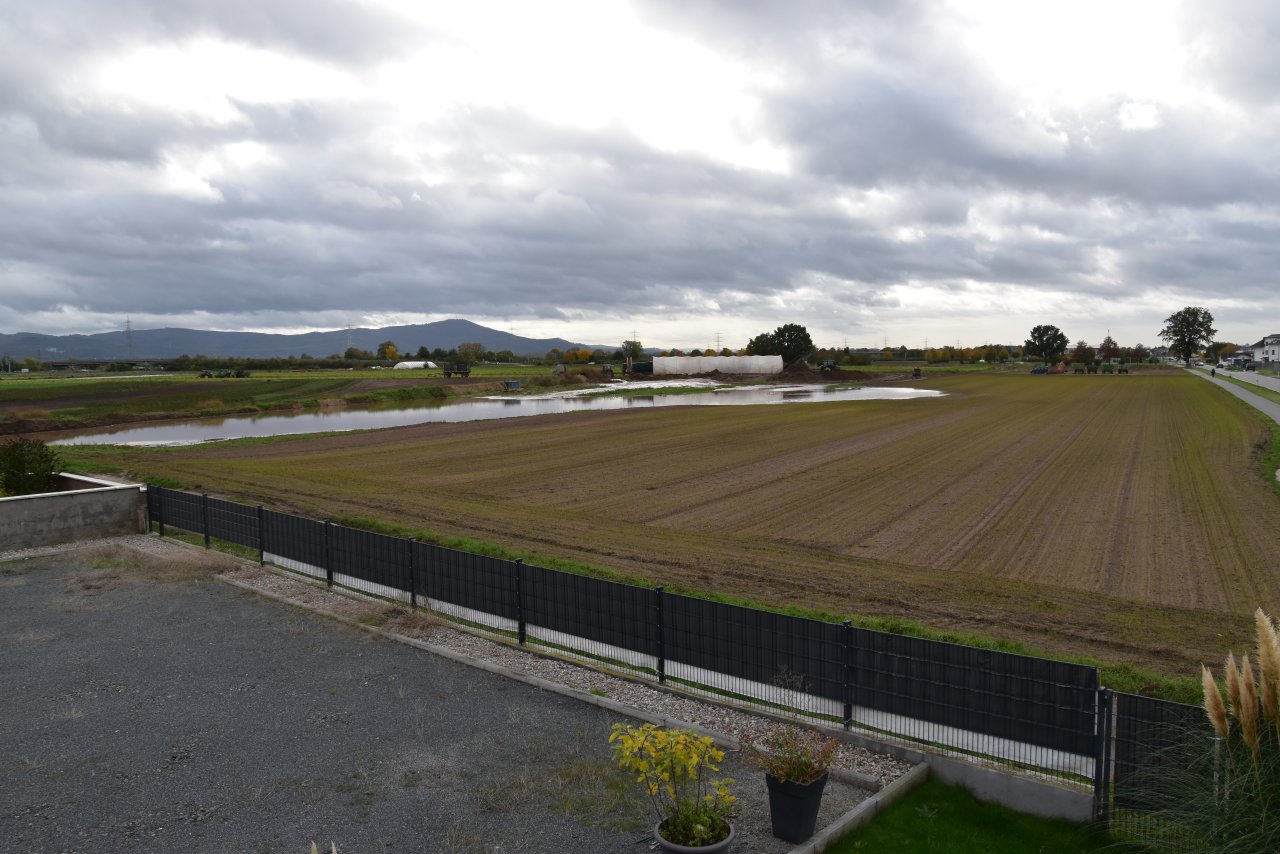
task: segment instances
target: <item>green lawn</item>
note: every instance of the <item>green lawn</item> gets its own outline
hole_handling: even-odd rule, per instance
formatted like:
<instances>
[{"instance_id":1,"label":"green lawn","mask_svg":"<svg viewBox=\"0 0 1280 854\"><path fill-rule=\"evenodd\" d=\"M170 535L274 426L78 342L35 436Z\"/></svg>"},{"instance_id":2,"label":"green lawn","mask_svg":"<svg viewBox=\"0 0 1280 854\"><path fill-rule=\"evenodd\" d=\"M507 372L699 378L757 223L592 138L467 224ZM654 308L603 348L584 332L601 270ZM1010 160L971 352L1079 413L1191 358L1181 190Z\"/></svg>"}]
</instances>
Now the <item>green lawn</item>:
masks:
<instances>
[{"instance_id":1,"label":"green lawn","mask_svg":"<svg viewBox=\"0 0 1280 854\"><path fill-rule=\"evenodd\" d=\"M976 852L983 854L1023 854L1043 852L1047 854L1082 854L1086 852L1137 852L1145 849L1123 845L1111 836L1068 822L1041 819L1000 806L981 802L964 789L945 785L931 778L866 826L853 832L826 850L835 854L870 852L957 854Z\"/></svg>"}]
</instances>

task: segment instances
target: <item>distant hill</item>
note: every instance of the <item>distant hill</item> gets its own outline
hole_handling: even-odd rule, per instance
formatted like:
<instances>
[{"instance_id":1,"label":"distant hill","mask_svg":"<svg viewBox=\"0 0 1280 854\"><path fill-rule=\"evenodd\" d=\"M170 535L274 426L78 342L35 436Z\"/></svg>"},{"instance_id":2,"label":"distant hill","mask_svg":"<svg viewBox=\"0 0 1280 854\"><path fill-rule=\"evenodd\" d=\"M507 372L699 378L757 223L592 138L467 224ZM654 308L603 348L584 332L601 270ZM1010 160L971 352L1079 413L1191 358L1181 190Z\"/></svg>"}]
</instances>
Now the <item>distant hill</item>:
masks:
<instances>
[{"instance_id":1,"label":"distant hill","mask_svg":"<svg viewBox=\"0 0 1280 854\"><path fill-rule=\"evenodd\" d=\"M479 343L492 352L508 350L519 356L542 356L552 348L565 349L590 346L560 338L538 339L517 336L459 318L423 324L375 328L356 328L297 334L211 331L176 328L131 331L132 347L124 331L60 336L31 333L0 334L0 354L19 360L30 357L41 361L72 359L123 359L132 357L166 359L187 355L252 358L280 358L306 355L321 357L343 353L349 346L372 352L383 342L391 339L401 353L413 354L419 347L452 349L463 343ZM602 348L613 351L613 344Z\"/></svg>"}]
</instances>

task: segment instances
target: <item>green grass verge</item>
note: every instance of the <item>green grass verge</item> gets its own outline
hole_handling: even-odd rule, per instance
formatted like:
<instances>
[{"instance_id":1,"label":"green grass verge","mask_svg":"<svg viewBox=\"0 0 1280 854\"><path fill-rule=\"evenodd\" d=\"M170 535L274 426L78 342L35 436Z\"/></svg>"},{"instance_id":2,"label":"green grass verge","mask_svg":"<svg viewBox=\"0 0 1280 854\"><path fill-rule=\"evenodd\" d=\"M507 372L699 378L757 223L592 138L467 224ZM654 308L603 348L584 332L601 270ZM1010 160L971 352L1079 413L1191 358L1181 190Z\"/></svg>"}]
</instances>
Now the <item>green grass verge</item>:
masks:
<instances>
[{"instance_id":1,"label":"green grass verge","mask_svg":"<svg viewBox=\"0 0 1280 854\"><path fill-rule=\"evenodd\" d=\"M917 787L871 823L843 838L826 850L835 854L861 854L865 852L879 852L945 854L1026 854L1030 852L1053 852L1057 854L1084 854L1088 852L1138 852L1146 849L1117 842L1115 838L1086 826L1034 817L998 805L982 803L964 789L948 786L932 779Z\"/></svg>"},{"instance_id":2,"label":"green grass verge","mask_svg":"<svg viewBox=\"0 0 1280 854\"><path fill-rule=\"evenodd\" d=\"M1280 403L1280 392L1275 391L1265 386L1242 381L1231 375L1225 372L1219 372L1218 378L1229 382L1236 386L1273 402Z\"/></svg>"},{"instance_id":3,"label":"green grass verge","mask_svg":"<svg viewBox=\"0 0 1280 854\"><path fill-rule=\"evenodd\" d=\"M1276 493L1280 496L1280 429L1271 430L1272 440L1270 450L1262 454L1260 464L1262 475Z\"/></svg>"}]
</instances>

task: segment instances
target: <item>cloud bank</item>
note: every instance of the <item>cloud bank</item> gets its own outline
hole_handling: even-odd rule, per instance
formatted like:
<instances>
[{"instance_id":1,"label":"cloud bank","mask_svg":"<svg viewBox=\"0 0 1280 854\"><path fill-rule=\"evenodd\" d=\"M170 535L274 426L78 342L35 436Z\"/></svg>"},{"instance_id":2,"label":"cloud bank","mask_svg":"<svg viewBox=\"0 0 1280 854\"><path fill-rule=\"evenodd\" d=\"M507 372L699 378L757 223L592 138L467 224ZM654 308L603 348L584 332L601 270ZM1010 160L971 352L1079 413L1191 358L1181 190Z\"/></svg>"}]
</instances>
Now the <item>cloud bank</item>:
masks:
<instances>
[{"instance_id":1,"label":"cloud bank","mask_svg":"<svg viewBox=\"0 0 1280 854\"><path fill-rule=\"evenodd\" d=\"M737 346L784 321L804 323L822 345L1018 342L1038 323L1058 324L1071 338L1153 344L1164 317L1187 304L1210 308L1223 338L1246 343L1280 330L1278 145L1280 6L1250 2L1019 4L971 0L899 2L583 2L438 4L280 0L51 2L7 5L0 32L0 331L69 332L172 326L288 332L464 317L526 336L599 341L636 337L654 346Z\"/></svg>"}]
</instances>

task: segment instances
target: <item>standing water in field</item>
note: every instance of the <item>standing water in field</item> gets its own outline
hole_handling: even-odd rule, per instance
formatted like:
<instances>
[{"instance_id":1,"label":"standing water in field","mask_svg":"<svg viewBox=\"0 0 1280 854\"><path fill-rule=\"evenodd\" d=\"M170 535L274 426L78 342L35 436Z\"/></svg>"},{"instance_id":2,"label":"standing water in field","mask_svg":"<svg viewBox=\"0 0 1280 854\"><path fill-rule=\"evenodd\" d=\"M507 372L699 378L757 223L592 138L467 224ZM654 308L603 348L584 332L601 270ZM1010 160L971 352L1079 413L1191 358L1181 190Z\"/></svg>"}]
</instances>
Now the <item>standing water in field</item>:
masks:
<instances>
[{"instance_id":1,"label":"standing water in field","mask_svg":"<svg viewBox=\"0 0 1280 854\"><path fill-rule=\"evenodd\" d=\"M667 382L655 381L541 395L498 396L408 408L352 409L346 408L313 412L199 419L187 422L95 430L57 441L52 444L184 445L216 440L399 427L425 423L460 422L572 412L687 406L765 405L870 400L897 400L942 396L941 392L926 389L873 387L828 390L820 386L776 386L718 387L703 381ZM636 395L635 390L673 388L707 388L695 393ZM610 393L624 388L631 394Z\"/></svg>"}]
</instances>

